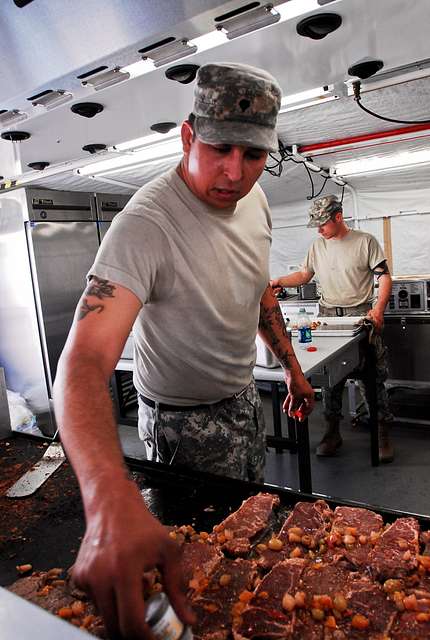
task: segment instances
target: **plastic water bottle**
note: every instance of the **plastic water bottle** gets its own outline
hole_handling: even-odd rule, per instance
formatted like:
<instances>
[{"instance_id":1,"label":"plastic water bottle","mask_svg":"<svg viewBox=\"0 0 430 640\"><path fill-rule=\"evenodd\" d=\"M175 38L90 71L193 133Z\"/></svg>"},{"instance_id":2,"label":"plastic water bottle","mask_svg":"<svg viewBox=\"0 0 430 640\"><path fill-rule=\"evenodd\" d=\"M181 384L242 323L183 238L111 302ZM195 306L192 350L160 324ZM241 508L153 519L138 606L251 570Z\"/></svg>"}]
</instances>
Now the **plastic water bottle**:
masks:
<instances>
[{"instance_id":1,"label":"plastic water bottle","mask_svg":"<svg viewBox=\"0 0 430 640\"><path fill-rule=\"evenodd\" d=\"M299 347L303 349L308 349L308 347L312 345L312 336L310 320L305 308L300 308L299 313L297 317L298 335L298 339Z\"/></svg>"}]
</instances>

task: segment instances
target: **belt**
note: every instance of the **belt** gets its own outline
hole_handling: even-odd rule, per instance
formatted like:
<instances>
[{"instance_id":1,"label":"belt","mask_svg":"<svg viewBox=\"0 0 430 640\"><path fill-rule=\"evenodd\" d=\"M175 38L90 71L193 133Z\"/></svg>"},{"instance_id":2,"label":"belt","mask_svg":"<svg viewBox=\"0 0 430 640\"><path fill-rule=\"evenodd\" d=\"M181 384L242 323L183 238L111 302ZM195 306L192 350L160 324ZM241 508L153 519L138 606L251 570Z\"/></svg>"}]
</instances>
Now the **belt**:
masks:
<instances>
[{"instance_id":1,"label":"belt","mask_svg":"<svg viewBox=\"0 0 430 640\"><path fill-rule=\"evenodd\" d=\"M156 402L151 399L146 397L139 393L138 395L141 401L145 404L151 408L156 408L156 404L158 404L159 410L169 411L176 412L191 411L205 409L212 405L207 404L187 405L173 405L161 403L156 403Z\"/></svg>"},{"instance_id":2,"label":"belt","mask_svg":"<svg viewBox=\"0 0 430 640\"><path fill-rule=\"evenodd\" d=\"M208 409L206 408L210 407L214 404L181 405L173 405L161 403L156 403L155 401L142 395L143 394L138 393L138 396L142 402L151 408L155 409L157 404L160 411L164 411L179 412L199 410ZM252 383L251 382L239 392L228 398L226 400L236 399L241 397L247 390Z\"/></svg>"},{"instance_id":3,"label":"belt","mask_svg":"<svg viewBox=\"0 0 430 640\"><path fill-rule=\"evenodd\" d=\"M334 307L336 315L336 316L341 317L345 316L345 312L349 312L354 310L357 309L361 309L364 307L368 306L369 309L371 309L371 304L369 303L362 303L362 304L354 306L347 307L343 307L339 306Z\"/></svg>"}]
</instances>

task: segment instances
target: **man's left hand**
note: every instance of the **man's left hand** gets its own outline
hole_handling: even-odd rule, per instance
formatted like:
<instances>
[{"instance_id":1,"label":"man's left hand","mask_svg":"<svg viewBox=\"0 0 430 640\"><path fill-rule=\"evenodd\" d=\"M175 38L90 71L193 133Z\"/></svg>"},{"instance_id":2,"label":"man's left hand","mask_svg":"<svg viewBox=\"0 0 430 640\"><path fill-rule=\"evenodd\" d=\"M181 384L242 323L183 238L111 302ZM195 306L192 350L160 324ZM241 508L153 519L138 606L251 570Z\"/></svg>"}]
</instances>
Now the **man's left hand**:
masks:
<instances>
[{"instance_id":1,"label":"man's left hand","mask_svg":"<svg viewBox=\"0 0 430 640\"><path fill-rule=\"evenodd\" d=\"M286 375L285 379L289 393L283 404L283 411L291 417L295 417L296 414L299 413L299 421L303 421L313 410L315 401L314 398L314 392L311 386L304 376L302 372L293 375Z\"/></svg>"},{"instance_id":2,"label":"man's left hand","mask_svg":"<svg viewBox=\"0 0 430 640\"><path fill-rule=\"evenodd\" d=\"M384 323L384 314L374 307L373 309L369 310L369 311L366 316L372 323L377 333L379 333L382 331Z\"/></svg>"}]
</instances>

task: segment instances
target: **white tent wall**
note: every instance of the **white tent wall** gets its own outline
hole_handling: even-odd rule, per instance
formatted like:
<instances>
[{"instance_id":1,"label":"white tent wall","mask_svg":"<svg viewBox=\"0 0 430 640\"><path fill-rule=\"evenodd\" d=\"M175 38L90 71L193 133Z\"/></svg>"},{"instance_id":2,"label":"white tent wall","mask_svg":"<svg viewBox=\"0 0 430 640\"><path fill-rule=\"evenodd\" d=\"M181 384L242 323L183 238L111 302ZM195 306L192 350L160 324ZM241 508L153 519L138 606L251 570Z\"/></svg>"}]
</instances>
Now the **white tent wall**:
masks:
<instances>
[{"instance_id":1,"label":"white tent wall","mask_svg":"<svg viewBox=\"0 0 430 640\"><path fill-rule=\"evenodd\" d=\"M372 233L383 246L383 217L389 217L391 221L391 239L394 275L414 275L430 273L430 253L429 249L430 233L430 188L422 188L418 181L415 189L399 189L381 193L377 191L357 191L357 200L359 228ZM397 185L398 188L402 183L399 178Z\"/></svg>"}]
</instances>

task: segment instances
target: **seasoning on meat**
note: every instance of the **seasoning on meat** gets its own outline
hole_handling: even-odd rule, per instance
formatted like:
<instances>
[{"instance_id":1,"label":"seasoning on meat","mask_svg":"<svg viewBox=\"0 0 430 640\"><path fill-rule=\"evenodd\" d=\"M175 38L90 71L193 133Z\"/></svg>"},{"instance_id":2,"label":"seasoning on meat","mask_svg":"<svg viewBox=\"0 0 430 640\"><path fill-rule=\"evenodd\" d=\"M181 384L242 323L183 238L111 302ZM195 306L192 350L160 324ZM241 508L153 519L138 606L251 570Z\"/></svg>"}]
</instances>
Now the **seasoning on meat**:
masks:
<instances>
[{"instance_id":1,"label":"seasoning on meat","mask_svg":"<svg viewBox=\"0 0 430 640\"><path fill-rule=\"evenodd\" d=\"M414 518L399 518L385 530L375 542L374 548L369 555L369 564L373 574L376 578L381 579L401 577L416 568L418 564L417 556L419 553L419 526L418 521Z\"/></svg>"},{"instance_id":2,"label":"seasoning on meat","mask_svg":"<svg viewBox=\"0 0 430 640\"><path fill-rule=\"evenodd\" d=\"M237 511L228 516L221 524L215 526L211 538L215 542L221 545L222 550L234 556L244 556L250 551L252 541L258 534L266 529L274 509L279 506L280 501L278 496L271 494L260 493L251 497L244 501Z\"/></svg>"},{"instance_id":3,"label":"seasoning on meat","mask_svg":"<svg viewBox=\"0 0 430 640\"><path fill-rule=\"evenodd\" d=\"M281 551L274 551L270 549L257 549L260 553L259 564L262 568L269 569L281 560L290 557L302 557L317 548L326 537L331 525L333 513L325 501L319 499L315 502L298 502L291 513L285 521L277 537L283 544Z\"/></svg>"}]
</instances>

